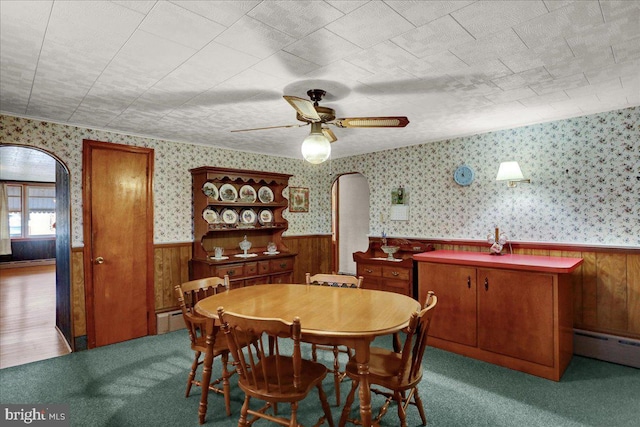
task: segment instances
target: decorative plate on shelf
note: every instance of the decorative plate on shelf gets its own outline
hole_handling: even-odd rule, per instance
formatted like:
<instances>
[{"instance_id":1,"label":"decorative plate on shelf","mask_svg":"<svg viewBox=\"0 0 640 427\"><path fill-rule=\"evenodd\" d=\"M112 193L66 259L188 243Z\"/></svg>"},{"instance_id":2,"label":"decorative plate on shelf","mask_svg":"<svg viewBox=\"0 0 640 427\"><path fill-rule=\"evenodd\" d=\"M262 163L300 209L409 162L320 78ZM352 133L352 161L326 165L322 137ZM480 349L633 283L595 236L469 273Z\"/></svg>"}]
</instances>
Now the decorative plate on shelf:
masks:
<instances>
[{"instance_id":1,"label":"decorative plate on shelf","mask_svg":"<svg viewBox=\"0 0 640 427\"><path fill-rule=\"evenodd\" d=\"M238 220L238 215L236 211L232 209L229 208L225 209L221 212L222 221L226 224L231 225L237 224Z\"/></svg>"},{"instance_id":2,"label":"decorative plate on shelf","mask_svg":"<svg viewBox=\"0 0 640 427\"><path fill-rule=\"evenodd\" d=\"M211 182L205 182L202 188L203 193L209 198L218 199L218 188Z\"/></svg>"},{"instance_id":3,"label":"decorative plate on shelf","mask_svg":"<svg viewBox=\"0 0 640 427\"><path fill-rule=\"evenodd\" d=\"M257 220L257 216L254 210L252 209L244 209L240 214L240 222L245 225L255 225Z\"/></svg>"},{"instance_id":4,"label":"decorative plate on shelf","mask_svg":"<svg viewBox=\"0 0 640 427\"><path fill-rule=\"evenodd\" d=\"M264 209L259 212L258 217L259 223L262 225L270 225L273 221L273 215L270 209Z\"/></svg>"},{"instance_id":5,"label":"decorative plate on shelf","mask_svg":"<svg viewBox=\"0 0 640 427\"><path fill-rule=\"evenodd\" d=\"M249 185L245 185L240 188L239 195L239 197L241 202L249 203L253 203L256 201L257 197L255 189L251 186Z\"/></svg>"},{"instance_id":6,"label":"decorative plate on shelf","mask_svg":"<svg viewBox=\"0 0 640 427\"><path fill-rule=\"evenodd\" d=\"M224 184L220 187L219 192L219 197L221 201L231 202L235 202L238 198L238 194L236 189L233 185L229 184Z\"/></svg>"},{"instance_id":7,"label":"decorative plate on shelf","mask_svg":"<svg viewBox=\"0 0 640 427\"><path fill-rule=\"evenodd\" d=\"M218 222L218 216L217 212L209 207L208 207L203 210L202 216L205 221L209 224L214 224Z\"/></svg>"},{"instance_id":8,"label":"decorative plate on shelf","mask_svg":"<svg viewBox=\"0 0 640 427\"><path fill-rule=\"evenodd\" d=\"M262 186L258 191L258 197L261 203L270 203L274 201L274 196L273 192L269 187L265 186Z\"/></svg>"}]
</instances>

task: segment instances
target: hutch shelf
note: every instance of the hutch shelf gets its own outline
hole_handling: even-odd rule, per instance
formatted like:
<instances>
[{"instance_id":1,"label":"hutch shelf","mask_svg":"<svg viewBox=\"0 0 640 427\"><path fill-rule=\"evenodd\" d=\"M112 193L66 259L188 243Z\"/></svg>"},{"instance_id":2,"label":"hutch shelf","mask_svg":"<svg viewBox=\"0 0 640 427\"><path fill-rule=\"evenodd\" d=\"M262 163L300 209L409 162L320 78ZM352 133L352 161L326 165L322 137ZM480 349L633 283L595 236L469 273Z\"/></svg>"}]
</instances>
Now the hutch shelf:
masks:
<instances>
[{"instance_id":1,"label":"hutch shelf","mask_svg":"<svg viewBox=\"0 0 640 427\"><path fill-rule=\"evenodd\" d=\"M202 167L191 170L193 189L193 215L194 229L193 256L190 263L190 276L191 280L205 277L229 275L232 289L262 283L292 283L293 270L296 253L291 253L282 240L282 233L288 229L288 223L282 213L288 206L288 200L282 195L291 175L285 174L214 167ZM252 246L245 252L239 245L245 238Z\"/></svg>"},{"instance_id":2,"label":"hutch shelf","mask_svg":"<svg viewBox=\"0 0 640 427\"><path fill-rule=\"evenodd\" d=\"M357 264L357 276L363 276L362 288L389 291L403 294L417 299L417 276L414 272L414 266L413 255L419 253L433 250L430 244L412 240L386 238L386 243L380 238L370 238L367 251L353 253L353 259ZM387 254L382 250L382 246L395 246L399 248L393 255L395 260L389 260Z\"/></svg>"}]
</instances>

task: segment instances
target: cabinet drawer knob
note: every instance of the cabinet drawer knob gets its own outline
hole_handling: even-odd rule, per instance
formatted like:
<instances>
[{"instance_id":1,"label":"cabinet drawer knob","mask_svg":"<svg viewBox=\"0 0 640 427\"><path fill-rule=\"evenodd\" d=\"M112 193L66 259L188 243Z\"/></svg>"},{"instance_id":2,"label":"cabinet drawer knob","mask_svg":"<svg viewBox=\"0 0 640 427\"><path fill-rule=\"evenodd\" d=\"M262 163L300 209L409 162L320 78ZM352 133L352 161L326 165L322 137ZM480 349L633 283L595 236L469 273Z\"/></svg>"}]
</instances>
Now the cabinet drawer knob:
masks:
<instances>
[{"instance_id":1,"label":"cabinet drawer knob","mask_svg":"<svg viewBox=\"0 0 640 427\"><path fill-rule=\"evenodd\" d=\"M235 274L235 270L228 270L227 273L229 276L233 276Z\"/></svg>"},{"instance_id":2,"label":"cabinet drawer knob","mask_svg":"<svg viewBox=\"0 0 640 427\"><path fill-rule=\"evenodd\" d=\"M395 271L394 272L393 270L392 275L395 277L399 276L399 272Z\"/></svg>"},{"instance_id":3,"label":"cabinet drawer knob","mask_svg":"<svg viewBox=\"0 0 640 427\"><path fill-rule=\"evenodd\" d=\"M287 263L283 263L285 262L281 263L280 264L280 268L285 269L287 267Z\"/></svg>"},{"instance_id":4,"label":"cabinet drawer knob","mask_svg":"<svg viewBox=\"0 0 640 427\"><path fill-rule=\"evenodd\" d=\"M373 273L373 270L366 268L365 267L365 272L368 273Z\"/></svg>"},{"instance_id":5,"label":"cabinet drawer knob","mask_svg":"<svg viewBox=\"0 0 640 427\"><path fill-rule=\"evenodd\" d=\"M472 277L468 276L467 281L467 285L470 290L471 287L471 278Z\"/></svg>"},{"instance_id":6,"label":"cabinet drawer knob","mask_svg":"<svg viewBox=\"0 0 640 427\"><path fill-rule=\"evenodd\" d=\"M489 284L488 279L489 278L485 278L484 284L485 288L485 290L489 291L488 290Z\"/></svg>"}]
</instances>

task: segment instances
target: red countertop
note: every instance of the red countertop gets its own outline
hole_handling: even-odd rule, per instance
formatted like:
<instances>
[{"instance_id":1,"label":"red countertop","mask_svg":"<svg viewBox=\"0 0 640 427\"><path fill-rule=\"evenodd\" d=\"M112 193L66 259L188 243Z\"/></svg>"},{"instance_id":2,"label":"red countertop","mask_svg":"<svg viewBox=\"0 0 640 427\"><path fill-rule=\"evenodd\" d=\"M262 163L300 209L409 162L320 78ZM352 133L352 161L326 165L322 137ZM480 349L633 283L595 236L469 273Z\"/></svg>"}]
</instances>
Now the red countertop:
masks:
<instances>
[{"instance_id":1,"label":"red countertop","mask_svg":"<svg viewBox=\"0 0 640 427\"><path fill-rule=\"evenodd\" d=\"M441 250L435 251L427 252L413 255L413 259L419 262L426 262L494 268L543 272L548 273L570 273L583 263L583 258L573 258L515 254L491 255L487 252L476 252Z\"/></svg>"}]
</instances>

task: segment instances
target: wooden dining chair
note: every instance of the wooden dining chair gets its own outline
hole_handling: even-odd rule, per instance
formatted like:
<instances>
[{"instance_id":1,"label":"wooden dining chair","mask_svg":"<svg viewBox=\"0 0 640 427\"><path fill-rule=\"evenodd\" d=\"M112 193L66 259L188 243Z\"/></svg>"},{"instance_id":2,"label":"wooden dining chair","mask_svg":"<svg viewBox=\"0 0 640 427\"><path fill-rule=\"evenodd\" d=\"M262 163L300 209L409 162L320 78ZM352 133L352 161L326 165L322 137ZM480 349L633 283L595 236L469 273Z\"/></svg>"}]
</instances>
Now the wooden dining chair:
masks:
<instances>
[{"instance_id":1,"label":"wooden dining chair","mask_svg":"<svg viewBox=\"0 0 640 427\"><path fill-rule=\"evenodd\" d=\"M202 393L215 392L224 396L227 417L231 414L230 401L230 388L229 377L235 373L234 369L229 372L228 365L229 351L226 340L219 327L212 318L199 315L194 308L197 302L207 297L229 289L229 278L226 274L224 278L210 277L186 282L175 286L175 289L189 335L191 343L191 348L195 353L195 355L188 378L185 396L188 398L193 384L202 388ZM198 367L204 363L206 357L201 360L201 356L211 351L214 359L220 356L222 365L222 376L206 384L195 378ZM207 408L201 401L199 408L199 423L204 424ZM215 338L212 342L207 342L208 333ZM204 366L202 371L211 370L210 366ZM218 385L222 384L222 388ZM206 402L206 398L202 401Z\"/></svg>"},{"instance_id":2,"label":"wooden dining chair","mask_svg":"<svg viewBox=\"0 0 640 427\"><path fill-rule=\"evenodd\" d=\"M427 336L434 308L437 303L437 298L431 290L421 311L412 313L408 327L404 332L406 336L400 353L383 348L371 347L370 351L369 372L369 380L371 392L385 397L386 399L374 421L376 425L386 413L391 402L395 400L401 427L406 427L406 412L409 405L417 406L423 425L427 423L423 404L418 392L418 385L423 376L422 361L427 345ZM349 415L359 381L358 365L353 357L346 365L346 375L352 379L352 387L347 397L341 416L340 425L344 425L347 421L358 425L359 420L349 419ZM385 388L382 391L374 386Z\"/></svg>"},{"instance_id":3,"label":"wooden dining chair","mask_svg":"<svg viewBox=\"0 0 640 427\"><path fill-rule=\"evenodd\" d=\"M334 374L334 379L336 398L336 406L340 406L341 397L340 390L340 385L345 377L345 372L340 370L339 357L340 352L348 355L349 359L352 355L352 351L349 347L333 345L324 345L312 344L312 359L317 362L317 351L318 349L332 352L334 357L333 368L329 370ZM352 275L334 274L317 274L312 276L310 273L306 273L306 284L311 285L332 286L350 288L360 288L363 278L362 276L357 277Z\"/></svg>"},{"instance_id":4,"label":"wooden dining chair","mask_svg":"<svg viewBox=\"0 0 640 427\"><path fill-rule=\"evenodd\" d=\"M279 319L251 317L225 311L221 306L218 310L218 317L221 321L223 330L227 338L229 348L239 375L238 384L245 394L245 399L242 407L238 427L246 427L252 425L257 419L264 419L283 426L299 426L297 419L298 403L307 396L313 387L317 388L324 415L314 426L319 426L326 420L331 427L334 425L326 395L322 387L322 382L328 371L324 364L301 358L301 327L300 320L297 316L291 322ZM288 419L277 414L277 403L290 403L291 413ZM250 402L252 398L264 401L264 406L259 409L250 409ZM257 345L242 347L242 343L259 336ZM272 407L272 413L266 412Z\"/></svg>"}]
</instances>

